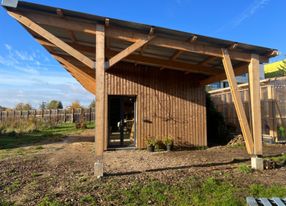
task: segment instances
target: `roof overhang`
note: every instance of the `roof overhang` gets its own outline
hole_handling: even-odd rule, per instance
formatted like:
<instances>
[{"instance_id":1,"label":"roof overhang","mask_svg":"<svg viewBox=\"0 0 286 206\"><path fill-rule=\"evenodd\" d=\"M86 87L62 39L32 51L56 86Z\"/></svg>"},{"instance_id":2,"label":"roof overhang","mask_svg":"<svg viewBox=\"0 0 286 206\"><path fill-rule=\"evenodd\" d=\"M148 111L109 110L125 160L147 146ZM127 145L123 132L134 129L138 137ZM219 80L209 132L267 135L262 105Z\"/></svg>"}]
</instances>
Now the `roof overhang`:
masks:
<instances>
[{"instance_id":1,"label":"roof overhang","mask_svg":"<svg viewBox=\"0 0 286 206\"><path fill-rule=\"evenodd\" d=\"M105 25L106 47L106 69L112 68L118 61L153 66L161 70L168 69L177 70L186 74L192 74L197 76L202 84L207 84L225 79L225 74L222 63L222 49L228 49L234 67L235 74L240 75L247 72L248 66L252 54L259 55L260 63L266 63L272 57L278 54L277 50L263 47L208 37L191 33L182 32L159 27L135 23L62 9L14 0L14 1L3 0L2 5L8 12L11 16L21 23L34 38L43 46L78 80L90 91L95 91L82 80L87 78L95 83L95 45L96 25Z\"/></svg>"}]
</instances>

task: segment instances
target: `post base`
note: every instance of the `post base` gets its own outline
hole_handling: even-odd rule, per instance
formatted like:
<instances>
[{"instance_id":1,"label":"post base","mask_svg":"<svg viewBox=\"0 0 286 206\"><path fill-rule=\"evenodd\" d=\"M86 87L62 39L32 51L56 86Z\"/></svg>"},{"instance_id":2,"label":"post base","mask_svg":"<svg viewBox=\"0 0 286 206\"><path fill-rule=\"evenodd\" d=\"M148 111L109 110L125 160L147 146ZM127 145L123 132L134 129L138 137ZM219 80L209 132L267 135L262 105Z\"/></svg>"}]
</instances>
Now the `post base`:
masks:
<instances>
[{"instance_id":1,"label":"post base","mask_svg":"<svg viewBox=\"0 0 286 206\"><path fill-rule=\"evenodd\" d=\"M251 157L251 168L255 170L259 170L262 171L264 169L263 158L255 156L256 157Z\"/></svg>"},{"instance_id":2,"label":"post base","mask_svg":"<svg viewBox=\"0 0 286 206\"><path fill-rule=\"evenodd\" d=\"M103 176L103 163L98 163L97 161L94 165L94 175L98 178L104 177Z\"/></svg>"}]
</instances>

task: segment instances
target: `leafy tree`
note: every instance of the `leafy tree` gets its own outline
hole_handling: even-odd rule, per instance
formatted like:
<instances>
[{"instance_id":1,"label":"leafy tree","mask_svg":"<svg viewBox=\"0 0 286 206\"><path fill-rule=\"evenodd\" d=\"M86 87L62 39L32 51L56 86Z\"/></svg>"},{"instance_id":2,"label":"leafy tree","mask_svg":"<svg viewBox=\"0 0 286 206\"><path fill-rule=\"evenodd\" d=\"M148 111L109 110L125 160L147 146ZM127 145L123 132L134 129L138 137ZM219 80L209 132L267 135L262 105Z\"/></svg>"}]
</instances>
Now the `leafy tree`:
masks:
<instances>
[{"instance_id":1,"label":"leafy tree","mask_svg":"<svg viewBox=\"0 0 286 206\"><path fill-rule=\"evenodd\" d=\"M5 111L7 108L0 106L0 111Z\"/></svg>"},{"instance_id":2,"label":"leafy tree","mask_svg":"<svg viewBox=\"0 0 286 206\"><path fill-rule=\"evenodd\" d=\"M285 58L282 62L283 63L279 66L278 70L283 74L281 75L286 76L286 60Z\"/></svg>"},{"instance_id":3,"label":"leafy tree","mask_svg":"<svg viewBox=\"0 0 286 206\"><path fill-rule=\"evenodd\" d=\"M31 110L32 108L32 106L30 104L26 103L27 104L23 103L20 103L16 105L15 110Z\"/></svg>"},{"instance_id":4,"label":"leafy tree","mask_svg":"<svg viewBox=\"0 0 286 206\"><path fill-rule=\"evenodd\" d=\"M94 100L90 103L89 108L95 108L95 100Z\"/></svg>"},{"instance_id":5,"label":"leafy tree","mask_svg":"<svg viewBox=\"0 0 286 206\"><path fill-rule=\"evenodd\" d=\"M63 105L61 101L53 100L49 102L46 107L48 109L63 109Z\"/></svg>"},{"instance_id":6,"label":"leafy tree","mask_svg":"<svg viewBox=\"0 0 286 206\"><path fill-rule=\"evenodd\" d=\"M43 110L47 108L47 106L46 102L42 102L39 107L39 109Z\"/></svg>"},{"instance_id":7,"label":"leafy tree","mask_svg":"<svg viewBox=\"0 0 286 206\"><path fill-rule=\"evenodd\" d=\"M72 102L72 103L70 107L71 109L75 109L82 108L82 107L79 101L76 101Z\"/></svg>"}]
</instances>

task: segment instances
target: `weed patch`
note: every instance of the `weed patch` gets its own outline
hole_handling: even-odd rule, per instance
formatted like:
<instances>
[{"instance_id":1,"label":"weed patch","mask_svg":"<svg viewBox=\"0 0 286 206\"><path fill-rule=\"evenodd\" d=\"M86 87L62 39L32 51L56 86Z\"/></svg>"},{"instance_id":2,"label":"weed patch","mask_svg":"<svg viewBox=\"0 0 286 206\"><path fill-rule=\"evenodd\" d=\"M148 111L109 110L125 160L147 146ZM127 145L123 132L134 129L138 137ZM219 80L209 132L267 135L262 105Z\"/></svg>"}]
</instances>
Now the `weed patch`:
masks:
<instances>
[{"instance_id":1,"label":"weed patch","mask_svg":"<svg viewBox=\"0 0 286 206\"><path fill-rule=\"evenodd\" d=\"M248 174L252 173L253 169L252 171L251 167L246 164L240 164L238 168L238 171L244 174Z\"/></svg>"}]
</instances>

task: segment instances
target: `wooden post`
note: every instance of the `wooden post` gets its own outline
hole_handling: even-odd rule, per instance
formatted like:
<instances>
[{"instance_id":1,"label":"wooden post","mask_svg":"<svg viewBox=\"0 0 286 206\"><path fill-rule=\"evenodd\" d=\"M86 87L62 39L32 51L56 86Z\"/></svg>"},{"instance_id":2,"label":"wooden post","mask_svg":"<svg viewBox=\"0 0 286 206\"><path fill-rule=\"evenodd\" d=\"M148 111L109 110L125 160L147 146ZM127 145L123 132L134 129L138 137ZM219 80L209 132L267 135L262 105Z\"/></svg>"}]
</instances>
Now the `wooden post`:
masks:
<instances>
[{"instance_id":1,"label":"wooden post","mask_svg":"<svg viewBox=\"0 0 286 206\"><path fill-rule=\"evenodd\" d=\"M275 106L274 100L273 87L272 85L268 85L267 87L268 105L269 115L268 119L269 123L269 134L272 138L275 142L277 138L277 125L275 109L276 109Z\"/></svg>"},{"instance_id":2,"label":"wooden post","mask_svg":"<svg viewBox=\"0 0 286 206\"><path fill-rule=\"evenodd\" d=\"M243 136L245 140L246 148L248 153L251 154L253 153L253 141L249 126L244 109L242 104L241 97L241 96L238 90L237 83L235 77L233 68L230 57L227 50L222 49L223 57L223 59L222 59L225 71L229 84L234 104L238 118Z\"/></svg>"},{"instance_id":3,"label":"wooden post","mask_svg":"<svg viewBox=\"0 0 286 206\"><path fill-rule=\"evenodd\" d=\"M96 28L96 84L96 104L95 131L95 150L96 160L95 164L94 173L98 178L103 176L103 162L104 140L104 115L105 111L104 92L105 70L105 29L103 25L97 25Z\"/></svg>"},{"instance_id":4,"label":"wooden post","mask_svg":"<svg viewBox=\"0 0 286 206\"><path fill-rule=\"evenodd\" d=\"M71 123L74 123L74 109L72 108L71 121Z\"/></svg>"},{"instance_id":5,"label":"wooden post","mask_svg":"<svg viewBox=\"0 0 286 206\"><path fill-rule=\"evenodd\" d=\"M257 55L252 55L251 61L249 65L249 84L251 108L252 131L252 132L254 143L254 155L258 156L262 155L262 135L261 112L260 91L260 75L259 56Z\"/></svg>"}]
</instances>

